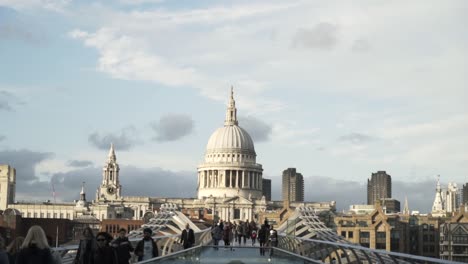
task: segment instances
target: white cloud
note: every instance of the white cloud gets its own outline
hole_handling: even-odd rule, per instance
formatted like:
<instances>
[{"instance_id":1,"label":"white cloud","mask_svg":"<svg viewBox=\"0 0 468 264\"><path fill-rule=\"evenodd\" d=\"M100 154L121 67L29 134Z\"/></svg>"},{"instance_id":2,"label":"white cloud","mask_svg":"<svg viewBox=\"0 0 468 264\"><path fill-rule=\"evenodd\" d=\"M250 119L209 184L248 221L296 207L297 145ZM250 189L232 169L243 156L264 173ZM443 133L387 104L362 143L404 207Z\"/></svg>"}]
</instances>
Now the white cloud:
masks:
<instances>
[{"instance_id":1,"label":"white cloud","mask_svg":"<svg viewBox=\"0 0 468 264\"><path fill-rule=\"evenodd\" d=\"M462 114L446 117L442 119L433 119L429 121L423 122L417 122L404 120L388 120L386 126L380 129L380 133L383 137L390 138L401 138L418 137L430 135L435 135L444 136L450 133L457 133L464 129L468 129L468 115ZM406 121L406 124L401 122Z\"/></svg>"},{"instance_id":2,"label":"white cloud","mask_svg":"<svg viewBox=\"0 0 468 264\"><path fill-rule=\"evenodd\" d=\"M39 9L37 8L45 9L58 12L63 12L68 5L70 4L71 0L0 0L0 6L7 6L18 10L31 9Z\"/></svg>"},{"instance_id":3,"label":"white cloud","mask_svg":"<svg viewBox=\"0 0 468 264\"><path fill-rule=\"evenodd\" d=\"M94 31L75 30L69 34L98 52L97 70L118 79L151 81L170 87L187 87L196 89L204 96L225 102L230 85L234 85L238 106L242 115L254 115L274 125L270 139L273 144L321 149L323 154L335 159L346 156L363 166L388 166L398 162L403 166L430 166L439 151L455 153L447 156L446 165L458 160L462 144L454 143L464 141L466 106L466 68L467 39L463 35L466 16L460 12L462 3L434 3L430 6L418 1L404 4L397 2L369 2L361 5L330 1L323 3L299 1L291 4L233 4L229 6L218 5L195 9L172 9L161 7L143 10L117 11L107 7ZM337 137L355 131L380 140L371 146L347 144L334 145ZM318 121L291 112L291 108L320 112ZM309 104L307 97L324 96L332 99ZM344 132L337 132L326 125L330 119ZM290 44L294 42L301 48L295 48ZM460 112L460 116L445 118Z\"/></svg>"},{"instance_id":4,"label":"white cloud","mask_svg":"<svg viewBox=\"0 0 468 264\"><path fill-rule=\"evenodd\" d=\"M317 145L321 143L320 139L318 137L318 133L321 129L314 127L304 127L292 121L285 122L278 122L273 124L273 128L271 138L272 142L276 144L291 146L300 146Z\"/></svg>"}]
</instances>

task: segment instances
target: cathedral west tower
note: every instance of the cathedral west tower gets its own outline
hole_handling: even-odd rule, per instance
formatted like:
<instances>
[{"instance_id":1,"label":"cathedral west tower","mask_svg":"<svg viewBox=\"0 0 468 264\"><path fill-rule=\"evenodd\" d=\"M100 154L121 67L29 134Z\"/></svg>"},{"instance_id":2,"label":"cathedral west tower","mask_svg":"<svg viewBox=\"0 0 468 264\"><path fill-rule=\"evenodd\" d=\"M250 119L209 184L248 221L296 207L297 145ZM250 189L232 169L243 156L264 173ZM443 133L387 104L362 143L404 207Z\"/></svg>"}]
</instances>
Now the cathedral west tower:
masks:
<instances>
[{"instance_id":1,"label":"cathedral west tower","mask_svg":"<svg viewBox=\"0 0 468 264\"><path fill-rule=\"evenodd\" d=\"M102 180L101 186L97 189L97 200L103 201L111 201L119 199L121 195L121 187L119 179L119 166L117 162L114 147L112 143L109 152L108 159L103 167Z\"/></svg>"}]
</instances>

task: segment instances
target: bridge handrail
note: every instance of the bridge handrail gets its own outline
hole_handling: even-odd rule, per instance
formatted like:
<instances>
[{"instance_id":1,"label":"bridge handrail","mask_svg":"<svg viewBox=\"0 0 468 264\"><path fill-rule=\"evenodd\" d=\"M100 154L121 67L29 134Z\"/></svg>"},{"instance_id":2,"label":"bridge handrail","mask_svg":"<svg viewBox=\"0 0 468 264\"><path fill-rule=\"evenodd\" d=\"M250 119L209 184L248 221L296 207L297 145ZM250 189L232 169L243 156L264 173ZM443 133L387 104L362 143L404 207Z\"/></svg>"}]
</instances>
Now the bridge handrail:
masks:
<instances>
[{"instance_id":1,"label":"bridge handrail","mask_svg":"<svg viewBox=\"0 0 468 264\"><path fill-rule=\"evenodd\" d=\"M380 256L386 256L410 259L414 260L423 261L434 263L447 264L460 263L462 262L457 262L439 259L421 256L414 255L403 253L386 251L386 250L373 249L354 244L350 243L340 243L323 240L312 239L306 238L297 237L290 235L281 234L278 236L292 239L299 240L303 242L309 242L313 244L324 244L329 245L340 248L348 248L366 252L370 252Z\"/></svg>"},{"instance_id":2,"label":"bridge handrail","mask_svg":"<svg viewBox=\"0 0 468 264\"><path fill-rule=\"evenodd\" d=\"M63 264L72 263L74 259L77 249L78 251L79 244L74 244L76 245L72 245L52 248L53 251L59 252L62 257ZM205 229L194 233L197 241L196 241L198 245L204 245L208 244L211 240L211 236L206 234L210 234L211 228L207 228ZM174 234L168 235L156 236L152 237L156 242L162 240L169 239L175 242L180 239L181 234ZM137 238L130 238L129 241L133 244L135 244L143 238L141 237ZM161 253L161 256L165 256L167 253L165 252L169 252L172 250L165 250L166 246L165 244ZM174 249L172 244L169 249ZM173 253L181 251L179 250L173 251Z\"/></svg>"}]
</instances>

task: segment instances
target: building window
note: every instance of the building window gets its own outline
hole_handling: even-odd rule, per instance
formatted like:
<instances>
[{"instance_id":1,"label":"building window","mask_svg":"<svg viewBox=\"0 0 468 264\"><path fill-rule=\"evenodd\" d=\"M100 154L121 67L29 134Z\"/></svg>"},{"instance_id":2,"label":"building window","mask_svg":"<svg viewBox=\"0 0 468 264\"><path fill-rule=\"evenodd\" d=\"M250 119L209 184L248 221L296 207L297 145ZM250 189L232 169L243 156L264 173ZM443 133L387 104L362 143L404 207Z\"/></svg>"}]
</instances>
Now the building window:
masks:
<instances>
[{"instance_id":1,"label":"building window","mask_svg":"<svg viewBox=\"0 0 468 264\"><path fill-rule=\"evenodd\" d=\"M370 247L370 233L368 232L362 232L361 230L360 235L360 242L361 246L366 247Z\"/></svg>"},{"instance_id":2,"label":"building window","mask_svg":"<svg viewBox=\"0 0 468 264\"><path fill-rule=\"evenodd\" d=\"M60 213L60 219L64 218L63 217L63 213Z\"/></svg>"},{"instance_id":3,"label":"building window","mask_svg":"<svg viewBox=\"0 0 468 264\"><path fill-rule=\"evenodd\" d=\"M341 234L342 237L346 237L346 231L342 231Z\"/></svg>"},{"instance_id":4,"label":"building window","mask_svg":"<svg viewBox=\"0 0 468 264\"><path fill-rule=\"evenodd\" d=\"M40 213L40 218L44 218L44 213Z\"/></svg>"},{"instance_id":5,"label":"building window","mask_svg":"<svg viewBox=\"0 0 468 264\"><path fill-rule=\"evenodd\" d=\"M57 213L53 213L53 218L57 218Z\"/></svg>"},{"instance_id":6,"label":"building window","mask_svg":"<svg viewBox=\"0 0 468 264\"><path fill-rule=\"evenodd\" d=\"M353 231L349 231L348 234L348 238L353 238L353 234L354 232Z\"/></svg>"},{"instance_id":7,"label":"building window","mask_svg":"<svg viewBox=\"0 0 468 264\"><path fill-rule=\"evenodd\" d=\"M68 213L66 213L66 218L69 219L70 218L70 214Z\"/></svg>"},{"instance_id":8,"label":"building window","mask_svg":"<svg viewBox=\"0 0 468 264\"><path fill-rule=\"evenodd\" d=\"M234 209L234 219L240 219L240 209Z\"/></svg>"},{"instance_id":9,"label":"building window","mask_svg":"<svg viewBox=\"0 0 468 264\"><path fill-rule=\"evenodd\" d=\"M376 247L376 249L386 249L386 232L377 232Z\"/></svg>"},{"instance_id":10,"label":"building window","mask_svg":"<svg viewBox=\"0 0 468 264\"><path fill-rule=\"evenodd\" d=\"M50 218L50 214L51 213L47 212L47 218Z\"/></svg>"}]
</instances>

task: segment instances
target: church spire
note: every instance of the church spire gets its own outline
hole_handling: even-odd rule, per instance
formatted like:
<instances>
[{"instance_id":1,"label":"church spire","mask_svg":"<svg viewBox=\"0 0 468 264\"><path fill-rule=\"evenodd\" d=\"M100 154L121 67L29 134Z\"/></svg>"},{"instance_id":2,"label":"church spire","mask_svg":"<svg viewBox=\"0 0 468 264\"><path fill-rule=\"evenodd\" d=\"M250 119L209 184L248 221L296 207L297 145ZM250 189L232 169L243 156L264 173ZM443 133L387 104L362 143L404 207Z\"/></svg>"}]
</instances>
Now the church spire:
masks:
<instances>
[{"instance_id":1,"label":"church spire","mask_svg":"<svg viewBox=\"0 0 468 264\"><path fill-rule=\"evenodd\" d=\"M442 190L440 183L440 175L438 175L436 191L435 197L433 205L431 214L434 216L441 216L445 215L445 200L443 195Z\"/></svg>"},{"instance_id":2,"label":"church spire","mask_svg":"<svg viewBox=\"0 0 468 264\"><path fill-rule=\"evenodd\" d=\"M235 102L234 97L233 87L231 85L231 93L229 103L228 102L228 107L226 113L225 126L227 126L238 125L237 114L237 110L235 106Z\"/></svg>"},{"instance_id":3,"label":"church spire","mask_svg":"<svg viewBox=\"0 0 468 264\"><path fill-rule=\"evenodd\" d=\"M409 210L408 201L407 197L405 197L405 202L403 212L404 215L408 215L410 214Z\"/></svg>"},{"instance_id":4,"label":"church spire","mask_svg":"<svg viewBox=\"0 0 468 264\"><path fill-rule=\"evenodd\" d=\"M84 186L85 182L82 182L82 186L80 194L80 200L82 201L86 201L85 193L84 188Z\"/></svg>"},{"instance_id":5,"label":"church spire","mask_svg":"<svg viewBox=\"0 0 468 264\"><path fill-rule=\"evenodd\" d=\"M114 148L114 144L112 143L111 142L111 147L109 151L109 155L108 156L109 162L114 162L116 161L116 157Z\"/></svg>"}]
</instances>

